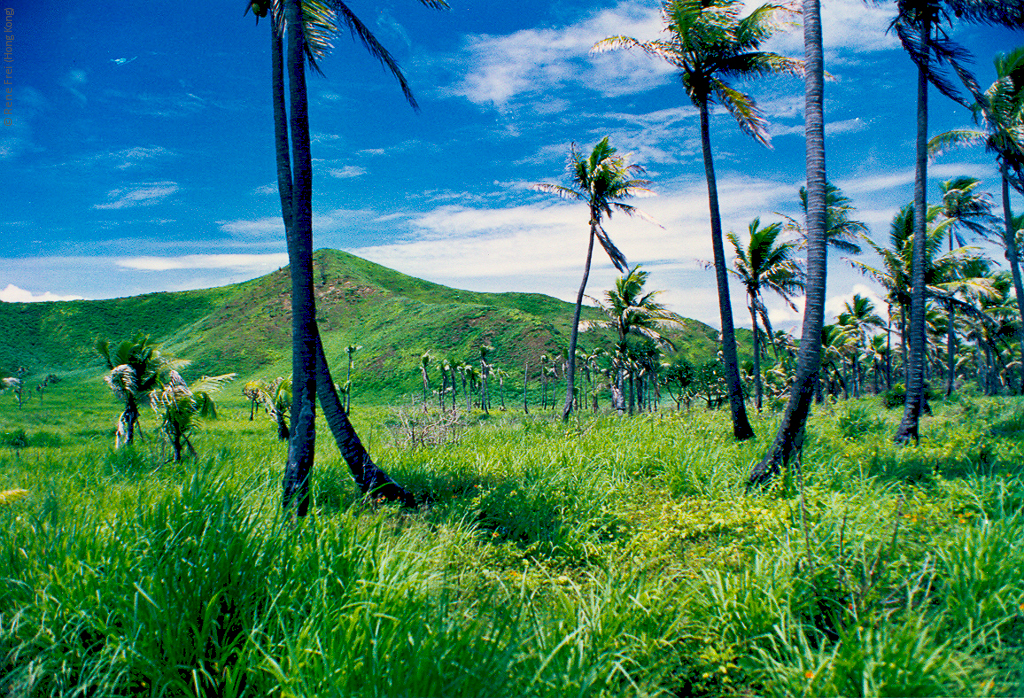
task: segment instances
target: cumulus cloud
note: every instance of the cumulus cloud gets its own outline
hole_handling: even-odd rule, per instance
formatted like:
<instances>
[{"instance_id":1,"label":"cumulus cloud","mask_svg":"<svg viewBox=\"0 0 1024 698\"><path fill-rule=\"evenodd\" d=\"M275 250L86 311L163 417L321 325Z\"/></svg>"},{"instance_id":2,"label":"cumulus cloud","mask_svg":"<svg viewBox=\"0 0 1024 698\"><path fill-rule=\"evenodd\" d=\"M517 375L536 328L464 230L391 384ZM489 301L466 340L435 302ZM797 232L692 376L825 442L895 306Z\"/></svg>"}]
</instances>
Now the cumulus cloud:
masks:
<instances>
[{"instance_id":1,"label":"cumulus cloud","mask_svg":"<svg viewBox=\"0 0 1024 698\"><path fill-rule=\"evenodd\" d=\"M40 294L36 294L18 287L13 284L9 284L2 290L0 290L0 302L19 303L44 302L57 301L82 300L84 296L72 295L59 295L47 291Z\"/></svg>"},{"instance_id":2,"label":"cumulus cloud","mask_svg":"<svg viewBox=\"0 0 1024 698\"><path fill-rule=\"evenodd\" d=\"M156 204L178 192L180 188L176 182L166 181L162 182L153 182L133 185L129 187L114 189L107 193L108 202L103 204L95 204L92 208L102 210L112 210L142 206L147 206Z\"/></svg>"}]
</instances>

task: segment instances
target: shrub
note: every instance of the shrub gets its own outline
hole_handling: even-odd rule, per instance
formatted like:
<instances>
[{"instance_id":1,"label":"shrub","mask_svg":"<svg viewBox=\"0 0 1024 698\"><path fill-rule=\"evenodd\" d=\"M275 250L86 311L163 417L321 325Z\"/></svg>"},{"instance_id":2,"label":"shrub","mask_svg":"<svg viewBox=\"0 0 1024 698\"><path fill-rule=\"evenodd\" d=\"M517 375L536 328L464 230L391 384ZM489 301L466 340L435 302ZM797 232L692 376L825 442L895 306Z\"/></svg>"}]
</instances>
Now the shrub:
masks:
<instances>
[{"instance_id":1,"label":"shrub","mask_svg":"<svg viewBox=\"0 0 1024 698\"><path fill-rule=\"evenodd\" d=\"M903 383L895 383L892 388L886 391L881 394L882 400L882 404L888 409L892 409L896 407L904 405L906 397L906 391Z\"/></svg>"}]
</instances>

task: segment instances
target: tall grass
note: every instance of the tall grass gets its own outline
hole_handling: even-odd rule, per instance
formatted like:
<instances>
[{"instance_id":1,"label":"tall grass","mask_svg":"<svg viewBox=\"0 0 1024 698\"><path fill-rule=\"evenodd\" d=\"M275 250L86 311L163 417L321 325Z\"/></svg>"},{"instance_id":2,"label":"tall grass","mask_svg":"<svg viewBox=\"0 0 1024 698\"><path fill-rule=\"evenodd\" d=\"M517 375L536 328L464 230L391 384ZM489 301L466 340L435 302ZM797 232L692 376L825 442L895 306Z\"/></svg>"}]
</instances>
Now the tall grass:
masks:
<instances>
[{"instance_id":1,"label":"tall grass","mask_svg":"<svg viewBox=\"0 0 1024 698\"><path fill-rule=\"evenodd\" d=\"M0 447L0 691L10 695L433 696L1015 695L1024 691L1024 486L1019 436L1020 400L977 400L939 406L916 447L896 448L889 439L889 416L864 402L823 409L812 419L803 465L803 507L793 480L753 497L742 490L744 475L764 450L776 425L772 417L757 423L758 441L737 444L730 438L727 415L696 410L634 417L582 416L566 424L544 415L493 414L466 418L457 438L424 448L402 437L386 409L357 411L357 425L378 461L425 503L418 511L371 507L362 501L328 439L318 445L313 515L296 524L280 515L279 490L284 451L271 427L229 407L196 438L201 459L170 464L154 438L115 452L106 437L109 415L85 412L79 418L4 410L0 432L24 431L28 445Z\"/></svg>"}]
</instances>

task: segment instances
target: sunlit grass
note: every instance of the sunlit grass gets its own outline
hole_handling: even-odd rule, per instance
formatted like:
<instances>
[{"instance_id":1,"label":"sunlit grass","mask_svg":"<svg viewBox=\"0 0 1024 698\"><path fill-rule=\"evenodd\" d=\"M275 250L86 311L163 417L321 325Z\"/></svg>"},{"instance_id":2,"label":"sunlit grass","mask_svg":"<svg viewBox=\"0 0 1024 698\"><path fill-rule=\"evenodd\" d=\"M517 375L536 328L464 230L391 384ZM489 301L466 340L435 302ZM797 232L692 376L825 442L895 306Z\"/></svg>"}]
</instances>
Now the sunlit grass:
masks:
<instances>
[{"instance_id":1,"label":"sunlit grass","mask_svg":"<svg viewBox=\"0 0 1024 698\"><path fill-rule=\"evenodd\" d=\"M758 695L1017 695L1024 686L1024 463L1020 436L1024 403L1019 399L969 399L936 405L917 446L898 448L890 441L897 417L868 400L816 408L805 449L803 507L796 478L781 478L767 493L745 493L745 475L767 447L779 420L774 413L755 420L757 440L736 444L725 412L668 411L634 417L580 415L564 424L552 414L474 413L430 447L410 444L393 408L356 407L353 420L377 461L424 504L415 511L363 503L325 428L318 435L313 515L295 525L281 514L279 492L286 449L265 414L249 422L248 406L230 403L194 437L200 458L172 464L145 414L141 442L112 451L117 405L102 393L79 411L84 387L25 408L0 404L0 466L0 690L11 695L555 696Z\"/></svg>"}]
</instances>

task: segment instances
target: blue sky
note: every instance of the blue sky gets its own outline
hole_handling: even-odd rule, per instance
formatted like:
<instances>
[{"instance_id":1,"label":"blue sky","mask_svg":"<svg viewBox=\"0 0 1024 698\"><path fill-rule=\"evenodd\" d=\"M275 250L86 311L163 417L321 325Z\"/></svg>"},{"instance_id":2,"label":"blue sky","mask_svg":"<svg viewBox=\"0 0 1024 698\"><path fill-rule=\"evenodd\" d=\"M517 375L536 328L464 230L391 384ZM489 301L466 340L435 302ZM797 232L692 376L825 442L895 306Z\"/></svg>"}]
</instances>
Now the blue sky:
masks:
<instances>
[{"instance_id":1,"label":"blue sky","mask_svg":"<svg viewBox=\"0 0 1024 698\"><path fill-rule=\"evenodd\" d=\"M646 168L658 197L635 202L664 226L616 216L605 226L632 264L642 263L670 308L718 326L713 274L699 263L712 257L697 117L670 69L639 53L588 54L593 42L615 33L653 40L661 27L653 0L566 0L507 3L453 0L450 12L431 11L413 0L353 1L349 4L393 53L407 75L422 109L416 114L404 101L394 81L345 34L322 65L326 78L310 77L310 122L314 138L314 246L340 248L409 274L457 287L485 291L536 291L572 300L579 283L587 238L586 209L530 190L534 181L560 182L570 142L589 148L604 136ZM252 278L287 264L276 186L270 98L269 23L255 25L242 0L202 2L154 13L156 5L122 2L90 4L11 1L11 122L0 129L0 165L4 194L0 259L0 301L119 297L147 292L210 287ZM893 37L885 33L893 5L869 5L857 0L824 0L826 68L835 78L826 88L828 171L881 242L896 208L913 198L914 68ZM765 222L798 215L797 191L803 182L802 83L792 77L741 84L769 115L774 149L759 147L721 110L713 116L712 131L725 229L743 234L754 216ZM1024 43L1024 33L983 27L960 29L955 37L976 54L975 70L983 87L993 81L992 55ZM998 197L997 169L979 148L946 155L931 166L930 197L942 179L961 174L976 175ZM872 285L837 258L830 260L829 308L836 313L853 292L873 293ZM931 133L970 123L967 111L933 91ZM598 257L588 290L597 297L616 274L608 260ZM803 52L799 26L773 40L769 48L796 57ZM791 327L799 316L769 298L774 322ZM737 321L748 317L740 289L733 287Z\"/></svg>"}]
</instances>

